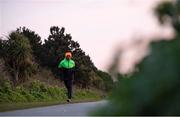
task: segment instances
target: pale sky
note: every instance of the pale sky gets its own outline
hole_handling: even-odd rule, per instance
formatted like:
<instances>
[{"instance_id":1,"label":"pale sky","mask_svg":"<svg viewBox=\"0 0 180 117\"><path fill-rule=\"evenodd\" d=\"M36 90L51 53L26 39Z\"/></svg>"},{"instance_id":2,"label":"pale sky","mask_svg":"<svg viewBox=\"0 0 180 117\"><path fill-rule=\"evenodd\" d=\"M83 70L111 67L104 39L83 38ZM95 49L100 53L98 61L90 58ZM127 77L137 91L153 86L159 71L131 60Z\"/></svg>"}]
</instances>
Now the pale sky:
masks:
<instances>
[{"instance_id":1,"label":"pale sky","mask_svg":"<svg viewBox=\"0 0 180 117\"><path fill-rule=\"evenodd\" d=\"M163 0L0 0L0 36L7 36L9 32L13 31L20 26L25 26L30 29L37 33L44 39L48 37L49 33L50 26L54 26L65 27L67 33L71 33L73 40L78 41L82 49L88 54L89 54L95 64L98 68L103 70L107 70L107 67L111 60L115 50L114 47L121 46L129 42L133 42L135 38L149 39L152 37L163 34L162 36L167 34L168 35L170 31L167 29L160 27L154 15L153 16L152 8L160 1L165 1ZM128 56L131 58L133 56Z\"/></svg>"}]
</instances>

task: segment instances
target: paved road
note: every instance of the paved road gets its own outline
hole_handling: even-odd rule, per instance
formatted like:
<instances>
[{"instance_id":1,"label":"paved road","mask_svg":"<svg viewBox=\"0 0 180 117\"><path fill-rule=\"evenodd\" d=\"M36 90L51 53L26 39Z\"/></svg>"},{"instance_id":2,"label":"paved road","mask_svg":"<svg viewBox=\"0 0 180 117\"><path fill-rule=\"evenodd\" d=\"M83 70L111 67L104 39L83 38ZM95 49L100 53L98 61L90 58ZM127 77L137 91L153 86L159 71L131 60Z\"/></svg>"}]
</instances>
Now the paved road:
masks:
<instances>
[{"instance_id":1,"label":"paved road","mask_svg":"<svg viewBox=\"0 0 180 117\"><path fill-rule=\"evenodd\" d=\"M67 104L51 106L45 107L41 107L29 109L20 110L5 112L0 112L0 116L85 116L90 112L95 109L104 105L108 102L104 100L104 101L93 102L81 103Z\"/></svg>"}]
</instances>

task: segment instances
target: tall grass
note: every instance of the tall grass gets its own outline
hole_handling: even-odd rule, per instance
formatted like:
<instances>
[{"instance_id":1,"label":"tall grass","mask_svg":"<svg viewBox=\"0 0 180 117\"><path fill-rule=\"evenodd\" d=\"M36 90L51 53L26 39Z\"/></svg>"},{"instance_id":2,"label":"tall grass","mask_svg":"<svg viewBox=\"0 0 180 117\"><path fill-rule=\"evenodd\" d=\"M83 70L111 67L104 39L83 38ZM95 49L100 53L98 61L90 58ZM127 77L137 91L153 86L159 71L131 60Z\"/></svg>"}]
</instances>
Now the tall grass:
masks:
<instances>
[{"instance_id":1,"label":"tall grass","mask_svg":"<svg viewBox=\"0 0 180 117\"><path fill-rule=\"evenodd\" d=\"M43 83L37 80L36 80L27 85L23 86L18 86L13 88L10 82L5 82L0 88L0 104L6 103L10 103L27 102L36 102L53 101L57 100L59 101L63 101L67 99L66 93L66 89L61 87L54 86L50 86ZM82 99L99 99L103 97L102 93L100 93L96 90L88 89L80 89L76 88L74 91L73 99L75 100Z\"/></svg>"}]
</instances>

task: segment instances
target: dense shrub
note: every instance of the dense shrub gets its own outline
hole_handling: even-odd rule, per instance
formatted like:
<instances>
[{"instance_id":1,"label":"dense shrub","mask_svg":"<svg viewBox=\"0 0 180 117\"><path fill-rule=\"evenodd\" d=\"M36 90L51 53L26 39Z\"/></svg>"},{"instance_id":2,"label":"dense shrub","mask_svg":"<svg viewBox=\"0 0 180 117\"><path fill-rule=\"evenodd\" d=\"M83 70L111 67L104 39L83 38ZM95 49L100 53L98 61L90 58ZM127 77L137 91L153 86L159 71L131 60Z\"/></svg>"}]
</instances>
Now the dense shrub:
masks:
<instances>
[{"instance_id":1,"label":"dense shrub","mask_svg":"<svg viewBox=\"0 0 180 117\"><path fill-rule=\"evenodd\" d=\"M34 81L33 81L28 85L24 85L18 86L14 88L12 86L10 83L11 82L4 82L4 84L0 86L0 103L4 103L19 102L28 102L51 101L56 100L61 101L65 101L67 97L66 94L66 89L55 86L49 86L37 80ZM101 97L100 93L96 91L84 89L85 90L79 89L75 89L74 97L72 98L77 99L96 99Z\"/></svg>"}]
</instances>

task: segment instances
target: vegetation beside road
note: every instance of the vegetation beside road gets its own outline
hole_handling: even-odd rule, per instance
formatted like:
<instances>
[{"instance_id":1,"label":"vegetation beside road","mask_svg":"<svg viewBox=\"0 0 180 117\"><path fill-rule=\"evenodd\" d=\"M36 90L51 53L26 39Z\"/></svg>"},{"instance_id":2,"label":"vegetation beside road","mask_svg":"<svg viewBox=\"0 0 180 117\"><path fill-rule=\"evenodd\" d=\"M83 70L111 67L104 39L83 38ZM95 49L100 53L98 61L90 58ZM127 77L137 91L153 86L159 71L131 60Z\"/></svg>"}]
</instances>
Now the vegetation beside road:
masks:
<instances>
[{"instance_id":1,"label":"vegetation beside road","mask_svg":"<svg viewBox=\"0 0 180 117\"><path fill-rule=\"evenodd\" d=\"M57 86L49 86L37 80L34 80L34 81L28 84L20 86L13 88L9 82L5 82L0 88L0 111L4 111L18 109L29 108L34 107L51 105L58 104L66 103L66 98L67 100L66 93L66 89L62 87L63 88L61 88ZM103 92L99 90L95 89L82 89L75 87L74 90L73 103L76 102L96 101L97 100L103 99L105 96Z\"/></svg>"}]
</instances>

